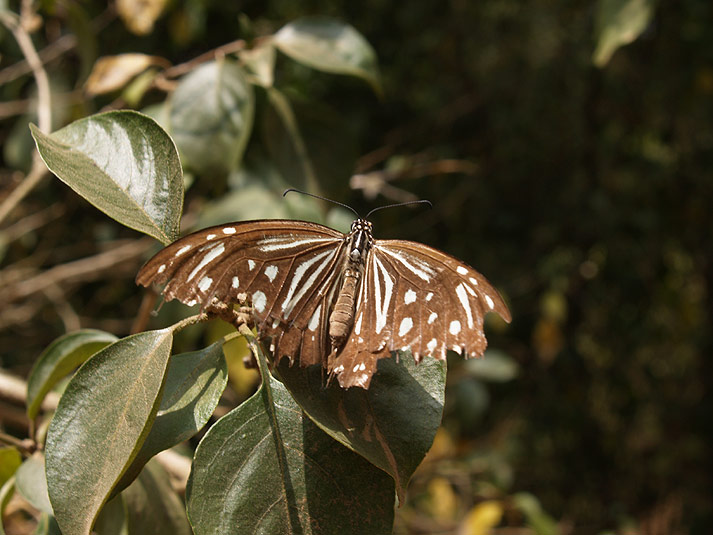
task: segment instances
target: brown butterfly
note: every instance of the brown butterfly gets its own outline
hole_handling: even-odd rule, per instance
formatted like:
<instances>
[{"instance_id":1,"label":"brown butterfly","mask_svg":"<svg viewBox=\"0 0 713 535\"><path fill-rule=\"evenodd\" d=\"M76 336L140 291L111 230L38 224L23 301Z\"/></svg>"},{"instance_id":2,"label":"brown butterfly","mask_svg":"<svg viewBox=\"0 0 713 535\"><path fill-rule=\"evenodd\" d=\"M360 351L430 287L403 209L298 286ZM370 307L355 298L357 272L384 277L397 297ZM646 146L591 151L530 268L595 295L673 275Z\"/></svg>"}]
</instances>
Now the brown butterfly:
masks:
<instances>
[{"instance_id":1,"label":"brown butterfly","mask_svg":"<svg viewBox=\"0 0 713 535\"><path fill-rule=\"evenodd\" d=\"M310 222L287 220L262 220L231 223L198 231L178 240L158 253L143 266L135 279L139 285L168 282L162 292L167 300L176 299L190 306L201 304L204 308L214 300L227 304L237 302L239 294L246 295L251 302L260 338L271 341L270 348L277 360L284 357L303 366L321 363L343 388L355 386L368 388L379 359L389 357L393 351L409 349L417 362L427 354L443 361L449 348L470 358L482 356L487 344L483 329L484 315L493 310L509 323L512 316L499 294L481 274L457 259L429 246L405 240L375 240L372 236L372 222L357 217L347 234Z\"/></svg>"}]
</instances>

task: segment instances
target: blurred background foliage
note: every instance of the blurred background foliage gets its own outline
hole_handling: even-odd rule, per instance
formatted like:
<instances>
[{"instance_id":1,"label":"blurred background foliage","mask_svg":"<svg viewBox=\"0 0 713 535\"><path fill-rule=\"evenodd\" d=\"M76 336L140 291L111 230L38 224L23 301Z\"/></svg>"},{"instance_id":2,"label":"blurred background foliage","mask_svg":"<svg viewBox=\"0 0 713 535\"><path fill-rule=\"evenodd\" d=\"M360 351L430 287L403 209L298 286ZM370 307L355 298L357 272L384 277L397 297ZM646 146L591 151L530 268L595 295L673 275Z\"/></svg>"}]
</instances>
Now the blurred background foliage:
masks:
<instances>
[{"instance_id":1,"label":"blurred background foliage","mask_svg":"<svg viewBox=\"0 0 713 535\"><path fill-rule=\"evenodd\" d=\"M240 151L200 158L211 146L183 155L186 168L185 230L223 221L267 217L307 218L345 229L350 213L309 199L279 196L286 186L302 187L349 204L363 214L374 206L419 198L431 199L434 210L392 209L374 215L377 237L423 241L470 262L500 289L513 310L513 324L488 321L489 353L484 361L450 360L446 416L431 453L412 481L407 505L398 511L396 533L643 533L708 533L713 527L711 380L713 257L711 250L713 183L713 4L704 0L556 0L526 3L513 0L392 2L203 0L102 3L45 0L39 4L33 38L50 76L54 128L103 109L125 107L145 110L168 128L181 128L181 110L210 105L208 92L184 82L204 68L196 64L156 84L159 73L239 39L237 60L253 91L237 104L248 106L232 123ZM81 327L101 328L123 337L131 330L143 294L132 278L150 251L145 247L109 265L78 273L76 261L91 261L137 238L137 234L109 220L57 180L44 180L0 226L0 340L2 367L24 376L44 347L63 332ZM33 146L26 124L35 120L35 84L11 33L0 29L0 134L2 154L0 201L7 198L29 168ZM379 62L345 76L312 68L297 56L264 48L265 37L306 16L326 16L351 25L372 47ZM115 86L100 88L97 58L126 53L144 54L119 70L123 75ZM247 395L253 383L238 364L245 347L236 347L232 375L235 404ZM182 345L223 335L221 325L187 332ZM169 303L160 314L178 316L188 312ZM4 427L14 426L6 409Z\"/></svg>"}]
</instances>

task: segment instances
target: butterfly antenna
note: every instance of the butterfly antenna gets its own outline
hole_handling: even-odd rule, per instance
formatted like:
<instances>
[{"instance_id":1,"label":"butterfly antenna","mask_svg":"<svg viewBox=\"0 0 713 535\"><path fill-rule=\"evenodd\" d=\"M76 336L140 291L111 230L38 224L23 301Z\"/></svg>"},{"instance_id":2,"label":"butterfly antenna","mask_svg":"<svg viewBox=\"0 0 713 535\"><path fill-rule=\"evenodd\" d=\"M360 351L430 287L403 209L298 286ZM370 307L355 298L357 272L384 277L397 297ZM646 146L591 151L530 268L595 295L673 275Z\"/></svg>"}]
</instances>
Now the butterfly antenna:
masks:
<instances>
[{"instance_id":1,"label":"butterfly antenna","mask_svg":"<svg viewBox=\"0 0 713 535\"><path fill-rule=\"evenodd\" d=\"M375 208L368 213L364 219L368 219L373 213L383 209L410 205L417 204L427 204L431 208L433 207L432 203L427 200L416 200L414 201L410 201L399 203L392 204Z\"/></svg>"},{"instance_id":2,"label":"butterfly antenna","mask_svg":"<svg viewBox=\"0 0 713 535\"><path fill-rule=\"evenodd\" d=\"M341 206L348 209L355 214L357 218L360 218L359 214L351 207L343 203L327 198L314 194L310 193L294 188L289 188L283 192L283 198L288 194L286 193L295 192L300 193L308 196L328 202Z\"/></svg>"}]
</instances>

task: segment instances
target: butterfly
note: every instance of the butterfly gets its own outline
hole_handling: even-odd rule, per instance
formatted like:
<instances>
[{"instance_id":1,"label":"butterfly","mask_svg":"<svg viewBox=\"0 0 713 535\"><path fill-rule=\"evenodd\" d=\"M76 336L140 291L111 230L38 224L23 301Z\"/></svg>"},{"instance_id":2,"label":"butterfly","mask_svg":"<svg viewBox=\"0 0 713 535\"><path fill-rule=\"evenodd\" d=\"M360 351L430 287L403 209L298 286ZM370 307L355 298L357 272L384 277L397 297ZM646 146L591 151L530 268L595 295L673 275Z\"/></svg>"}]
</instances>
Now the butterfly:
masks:
<instances>
[{"instance_id":1,"label":"butterfly","mask_svg":"<svg viewBox=\"0 0 713 535\"><path fill-rule=\"evenodd\" d=\"M487 344L483 329L484 316L492 310L509 323L511 319L510 312L500 295L480 273L452 256L421 243L402 240L376 240L372 234L372 223L357 216L348 234L311 222L287 220L256 220L219 225L192 233L167 246L147 262L138 273L136 280L142 286L166 283L162 293L166 300L176 299L189 306L200 304L204 307L215 301L227 304L236 303L247 297L251 304L259 336L268 343L276 361L286 358L303 366L321 364L343 388L355 387L368 388L379 359L391 356L393 351L410 350L417 363L426 355L444 360L449 349L469 357L481 357Z\"/></svg>"}]
</instances>

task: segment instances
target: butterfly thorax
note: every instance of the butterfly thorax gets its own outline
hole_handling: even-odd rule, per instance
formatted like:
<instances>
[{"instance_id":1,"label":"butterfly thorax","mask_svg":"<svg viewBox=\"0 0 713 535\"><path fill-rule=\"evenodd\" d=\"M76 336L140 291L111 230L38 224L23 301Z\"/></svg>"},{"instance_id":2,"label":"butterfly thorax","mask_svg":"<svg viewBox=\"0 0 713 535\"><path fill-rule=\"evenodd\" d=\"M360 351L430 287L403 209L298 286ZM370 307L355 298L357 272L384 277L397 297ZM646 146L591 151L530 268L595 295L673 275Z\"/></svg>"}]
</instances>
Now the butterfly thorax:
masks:
<instances>
[{"instance_id":1,"label":"butterfly thorax","mask_svg":"<svg viewBox=\"0 0 713 535\"><path fill-rule=\"evenodd\" d=\"M357 219L352 224L351 230L347 240L348 253L342 281L337 300L329 318L329 334L333 352L337 351L344 343L351 330L354 323L354 312L357 294L364 270L367 255L373 242L371 222L361 219Z\"/></svg>"}]
</instances>

